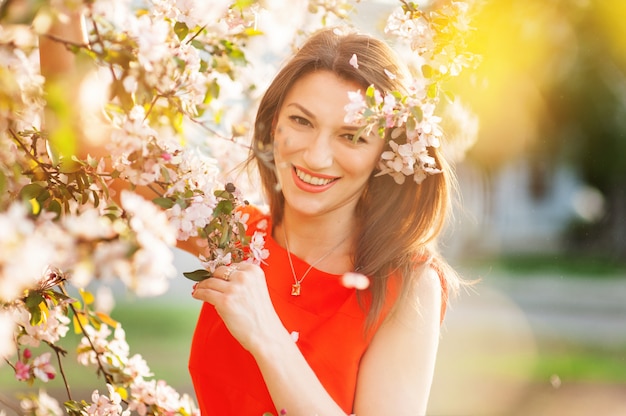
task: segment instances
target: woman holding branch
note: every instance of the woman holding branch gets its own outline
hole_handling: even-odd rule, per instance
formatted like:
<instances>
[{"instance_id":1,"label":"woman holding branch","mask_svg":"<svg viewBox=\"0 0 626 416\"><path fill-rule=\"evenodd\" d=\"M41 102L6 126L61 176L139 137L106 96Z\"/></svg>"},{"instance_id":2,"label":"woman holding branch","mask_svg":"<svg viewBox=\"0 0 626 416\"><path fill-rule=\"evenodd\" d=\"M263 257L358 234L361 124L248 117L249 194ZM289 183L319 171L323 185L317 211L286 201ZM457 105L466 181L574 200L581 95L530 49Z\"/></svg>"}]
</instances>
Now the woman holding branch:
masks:
<instances>
[{"instance_id":1,"label":"woman holding branch","mask_svg":"<svg viewBox=\"0 0 626 416\"><path fill-rule=\"evenodd\" d=\"M381 170L381 157L390 153L391 127L381 137L374 131L349 120L350 95L372 86L382 94L406 90L406 76L399 61L382 41L364 35L328 29L315 33L277 75L261 101L255 125L252 161L257 163L270 211L268 216L253 208L247 209L249 230L265 230L269 256L263 265L242 264L218 267L213 277L196 285L192 296L205 302L192 344L190 368L201 409L207 414L261 414L274 409L282 415L340 415L424 414L433 377L438 341L448 293L459 285L458 279L437 254L434 243L444 223L449 202L450 170L436 147L427 147L432 166L416 167L412 177L400 181ZM407 143L406 133L393 136L393 143Z\"/></svg>"}]
</instances>

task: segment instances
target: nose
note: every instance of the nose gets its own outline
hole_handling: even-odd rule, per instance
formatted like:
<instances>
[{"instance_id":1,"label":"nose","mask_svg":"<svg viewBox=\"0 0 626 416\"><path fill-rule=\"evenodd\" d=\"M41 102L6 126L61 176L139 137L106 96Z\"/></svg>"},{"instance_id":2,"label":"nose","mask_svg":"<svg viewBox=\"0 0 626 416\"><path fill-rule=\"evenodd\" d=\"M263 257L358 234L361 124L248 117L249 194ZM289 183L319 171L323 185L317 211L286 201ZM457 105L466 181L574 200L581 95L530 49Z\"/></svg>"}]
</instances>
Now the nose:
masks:
<instances>
[{"instance_id":1,"label":"nose","mask_svg":"<svg viewBox=\"0 0 626 416\"><path fill-rule=\"evenodd\" d=\"M303 158L309 169L318 170L331 167L333 163L333 152L330 134L320 133L315 136L315 137L308 145L303 154Z\"/></svg>"}]
</instances>

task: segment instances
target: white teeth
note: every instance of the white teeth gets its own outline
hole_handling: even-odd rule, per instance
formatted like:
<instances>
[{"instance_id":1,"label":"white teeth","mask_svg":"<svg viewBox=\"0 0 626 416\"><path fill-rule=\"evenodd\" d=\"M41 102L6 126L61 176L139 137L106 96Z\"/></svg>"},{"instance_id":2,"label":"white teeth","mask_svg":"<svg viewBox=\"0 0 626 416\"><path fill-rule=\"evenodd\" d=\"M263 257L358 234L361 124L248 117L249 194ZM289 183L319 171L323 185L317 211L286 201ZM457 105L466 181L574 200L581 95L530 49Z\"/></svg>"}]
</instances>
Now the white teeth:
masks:
<instances>
[{"instance_id":1,"label":"white teeth","mask_svg":"<svg viewBox=\"0 0 626 416\"><path fill-rule=\"evenodd\" d=\"M296 174L302 181L312 185L321 186L321 185L325 185L333 181L333 179L314 177L297 169L295 170Z\"/></svg>"}]
</instances>

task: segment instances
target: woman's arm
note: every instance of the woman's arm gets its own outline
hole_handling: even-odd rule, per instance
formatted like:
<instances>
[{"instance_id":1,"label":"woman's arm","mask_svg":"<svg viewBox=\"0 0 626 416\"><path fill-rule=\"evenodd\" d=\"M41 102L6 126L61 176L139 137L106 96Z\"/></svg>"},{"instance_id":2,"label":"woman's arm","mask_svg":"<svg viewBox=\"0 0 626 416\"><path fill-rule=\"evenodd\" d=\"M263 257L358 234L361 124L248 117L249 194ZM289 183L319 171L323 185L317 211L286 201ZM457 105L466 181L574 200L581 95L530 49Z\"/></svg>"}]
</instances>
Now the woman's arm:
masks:
<instances>
[{"instance_id":1,"label":"woman's arm","mask_svg":"<svg viewBox=\"0 0 626 416\"><path fill-rule=\"evenodd\" d=\"M379 328L361 362L358 377L354 411L357 416L380 415L425 415L433 377L440 333L440 319L442 296L441 283L436 271L427 266L413 288L414 292L409 294L393 313Z\"/></svg>"}]
</instances>

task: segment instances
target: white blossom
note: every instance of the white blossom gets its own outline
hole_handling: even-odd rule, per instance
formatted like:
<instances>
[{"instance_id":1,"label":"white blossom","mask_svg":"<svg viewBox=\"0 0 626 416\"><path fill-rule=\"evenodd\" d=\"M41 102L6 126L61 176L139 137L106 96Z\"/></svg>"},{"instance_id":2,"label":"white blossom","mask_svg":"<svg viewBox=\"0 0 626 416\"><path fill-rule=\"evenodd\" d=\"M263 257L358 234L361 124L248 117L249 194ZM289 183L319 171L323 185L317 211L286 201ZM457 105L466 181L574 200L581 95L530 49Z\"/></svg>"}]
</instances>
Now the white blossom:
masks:
<instances>
[{"instance_id":1,"label":"white blossom","mask_svg":"<svg viewBox=\"0 0 626 416\"><path fill-rule=\"evenodd\" d=\"M128 416L132 413L128 410L124 410L121 405L121 397L119 393L117 393L112 385L107 384L107 389L110 396L102 395L96 389L92 394L92 404L87 409L87 414L91 416Z\"/></svg>"},{"instance_id":2,"label":"white blossom","mask_svg":"<svg viewBox=\"0 0 626 416\"><path fill-rule=\"evenodd\" d=\"M39 390L38 396L32 395L21 400L20 403L20 407L24 414L28 415L45 416L61 416L65 414L56 400L50 396L43 390Z\"/></svg>"},{"instance_id":3,"label":"white blossom","mask_svg":"<svg viewBox=\"0 0 626 416\"><path fill-rule=\"evenodd\" d=\"M34 347L38 347L42 341L53 344L65 336L69 329L70 320L60 305L49 309L47 314L42 314L41 322L33 326L30 321L31 317L29 311L22 306L12 308L13 318L16 324L20 325L23 329L24 333L19 336L19 340L20 344Z\"/></svg>"}]
</instances>

